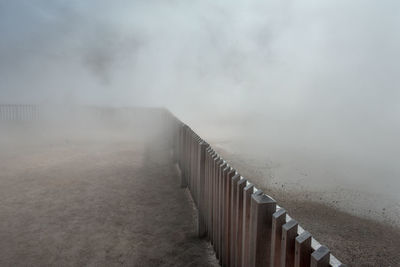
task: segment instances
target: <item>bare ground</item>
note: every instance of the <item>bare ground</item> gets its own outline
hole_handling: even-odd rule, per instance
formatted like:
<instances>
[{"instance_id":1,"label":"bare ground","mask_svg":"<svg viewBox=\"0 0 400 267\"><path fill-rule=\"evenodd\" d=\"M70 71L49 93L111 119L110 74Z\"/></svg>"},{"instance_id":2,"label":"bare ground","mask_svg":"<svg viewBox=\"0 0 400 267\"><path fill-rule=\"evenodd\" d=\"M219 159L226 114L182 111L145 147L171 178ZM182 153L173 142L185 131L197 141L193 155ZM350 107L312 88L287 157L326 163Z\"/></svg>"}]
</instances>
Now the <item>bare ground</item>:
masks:
<instances>
[{"instance_id":1,"label":"bare ground","mask_svg":"<svg viewBox=\"0 0 400 267\"><path fill-rule=\"evenodd\" d=\"M292 216L320 242L329 247L333 255L349 266L400 266L400 229L396 227L356 216L336 209L323 204L309 201L296 201L295 195L288 195L283 198L278 198L278 202L288 210Z\"/></svg>"},{"instance_id":2,"label":"bare ground","mask_svg":"<svg viewBox=\"0 0 400 267\"><path fill-rule=\"evenodd\" d=\"M332 206L312 200L312 196L308 196L310 200L305 200L305 194L312 194L312 192L293 191L289 191L284 188L275 188L261 187L262 190L276 199L279 205L285 208L291 216L298 221L301 226L311 233L316 240L329 247L331 253L341 261L349 266L377 266L381 267L388 266L400 266L400 228L394 225L389 224L357 216L347 212L341 211ZM266 179L260 174L262 168L258 168L252 162L251 169L248 165L248 159L243 158L237 154L233 154L219 147L219 153L242 173L241 174L257 185L262 183L261 179Z\"/></svg>"},{"instance_id":3,"label":"bare ground","mask_svg":"<svg viewBox=\"0 0 400 267\"><path fill-rule=\"evenodd\" d=\"M136 141L131 138L113 138L109 136L100 140L71 138L62 140L40 141L30 140L30 145L3 146L0 155L0 266L209 266L219 266L212 249L206 241L197 238L195 231L196 219L193 212L193 207L185 190L180 188L178 178L170 160L169 149L164 145L153 140L152 144Z\"/></svg>"},{"instance_id":4,"label":"bare ground","mask_svg":"<svg viewBox=\"0 0 400 267\"><path fill-rule=\"evenodd\" d=\"M179 182L170 159L169 150L159 139L144 140L119 130L105 134L102 128L83 136L61 130L64 137L50 135L45 129L39 137L26 140L26 136L0 135L0 266L160 266L219 266L211 247L206 241L198 239L195 233L196 220L194 210L186 191L179 188ZM261 188L276 199L279 204L287 209L294 218L319 241L329 247L334 255L350 266L400 266L400 228L359 217L317 202L304 200L304 192L291 192L269 188ZM259 169L246 166L246 161L235 155L222 152L223 156L248 178L257 183Z\"/></svg>"}]
</instances>

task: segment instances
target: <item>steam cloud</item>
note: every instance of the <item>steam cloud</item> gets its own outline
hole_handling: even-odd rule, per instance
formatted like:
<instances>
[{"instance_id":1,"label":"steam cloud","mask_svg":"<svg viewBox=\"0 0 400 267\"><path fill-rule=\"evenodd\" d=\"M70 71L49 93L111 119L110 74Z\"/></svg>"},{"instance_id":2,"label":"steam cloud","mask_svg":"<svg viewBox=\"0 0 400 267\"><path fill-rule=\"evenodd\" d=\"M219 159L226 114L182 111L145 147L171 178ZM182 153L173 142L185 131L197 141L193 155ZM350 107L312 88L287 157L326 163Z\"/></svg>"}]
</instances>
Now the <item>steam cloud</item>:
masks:
<instances>
[{"instance_id":1,"label":"steam cloud","mask_svg":"<svg viewBox=\"0 0 400 267\"><path fill-rule=\"evenodd\" d=\"M329 151L340 157L355 158L360 165L376 166L374 174L387 177L387 184L397 181L400 171L396 165L399 159L400 109L399 71L400 67L400 2L395 0L373 1L310 1L273 0L265 1L183 1L179 0L159 1L44 1L4 1L0 2L0 102L56 103L69 102L90 104L165 106L206 134L202 122L229 121L238 125L233 131L246 137L249 132L260 133L255 138L269 144L314 148L320 151Z\"/></svg>"}]
</instances>

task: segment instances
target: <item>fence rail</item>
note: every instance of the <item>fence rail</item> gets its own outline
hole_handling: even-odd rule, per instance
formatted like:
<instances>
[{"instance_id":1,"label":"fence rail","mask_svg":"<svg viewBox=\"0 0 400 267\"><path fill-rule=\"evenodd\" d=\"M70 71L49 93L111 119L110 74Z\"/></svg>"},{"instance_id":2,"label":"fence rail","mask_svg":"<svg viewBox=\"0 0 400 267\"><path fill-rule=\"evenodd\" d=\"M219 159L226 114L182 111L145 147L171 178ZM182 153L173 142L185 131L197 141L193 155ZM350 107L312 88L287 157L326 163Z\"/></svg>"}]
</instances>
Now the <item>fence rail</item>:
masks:
<instances>
[{"instance_id":1,"label":"fence rail","mask_svg":"<svg viewBox=\"0 0 400 267\"><path fill-rule=\"evenodd\" d=\"M0 104L0 121L25 121L34 120L38 119L39 115L39 109L37 105L25 104Z\"/></svg>"},{"instance_id":2,"label":"fence rail","mask_svg":"<svg viewBox=\"0 0 400 267\"><path fill-rule=\"evenodd\" d=\"M189 127L171 114L174 130L174 156L181 171L181 186L188 188L198 209L198 236L207 238L211 242L221 266L250 267L260 266L305 267L346 266L330 254L329 248L319 244L308 232L303 230L294 219L287 214L286 210L278 206L275 200L258 189L231 166L206 142Z\"/></svg>"}]
</instances>

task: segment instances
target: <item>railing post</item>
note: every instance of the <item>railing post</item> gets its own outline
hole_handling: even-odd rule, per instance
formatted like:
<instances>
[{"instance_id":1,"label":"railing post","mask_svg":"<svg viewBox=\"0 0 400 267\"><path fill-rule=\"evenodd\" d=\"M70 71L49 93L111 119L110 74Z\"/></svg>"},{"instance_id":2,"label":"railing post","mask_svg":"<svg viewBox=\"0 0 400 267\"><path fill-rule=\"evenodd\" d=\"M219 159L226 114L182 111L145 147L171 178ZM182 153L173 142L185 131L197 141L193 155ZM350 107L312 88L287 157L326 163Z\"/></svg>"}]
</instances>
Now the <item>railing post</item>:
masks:
<instances>
[{"instance_id":1,"label":"railing post","mask_svg":"<svg viewBox=\"0 0 400 267\"><path fill-rule=\"evenodd\" d=\"M200 200L200 196L199 194L201 190L200 185L200 175L199 177L200 171L200 152L201 146L200 144L202 140L197 136L195 134L194 139L194 145L195 149L194 154L194 171L195 185L194 192L196 196L197 205L199 208L200 210L201 205Z\"/></svg>"},{"instance_id":2,"label":"railing post","mask_svg":"<svg viewBox=\"0 0 400 267\"><path fill-rule=\"evenodd\" d=\"M191 134L191 130L192 129L188 128L187 135L188 150L187 159L188 169L186 182L187 182L189 190L191 191L192 189L192 185L191 181L192 177L191 173L192 167L192 145Z\"/></svg>"},{"instance_id":3,"label":"railing post","mask_svg":"<svg viewBox=\"0 0 400 267\"><path fill-rule=\"evenodd\" d=\"M297 221L293 220L290 220L290 221L283 225L282 228L282 234L281 247L282 245L281 254L281 266L284 267L292 267L294 266L295 254L295 239L297 235L298 225Z\"/></svg>"},{"instance_id":4,"label":"railing post","mask_svg":"<svg viewBox=\"0 0 400 267\"><path fill-rule=\"evenodd\" d=\"M243 214L244 210L243 201L243 191L247 183L247 179L241 179L237 184L237 201L236 208L237 206L236 219L236 230L237 228L236 237L236 252L235 250L236 257L235 262L236 260L235 266L237 267L241 267L242 265L242 258L243 236Z\"/></svg>"},{"instance_id":5,"label":"railing post","mask_svg":"<svg viewBox=\"0 0 400 267\"><path fill-rule=\"evenodd\" d=\"M253 194L251 200L250 229L249 234L250 240L249 244L250 249L249 258L249 265L247 265L251 267L262 266L269 266L270 264L271 241L272 227L272 215L276 210L276 202L272 199L266 195L257 195Z\"/></svg>"},{"instance_id":6,"label":"railing post","mask_svg":"<svg viewBox=\"0 0 400 267\"><path fill-rule=\"evenodd\" d=\"M218 155L217 156L214 161L213 172L213 220L213 244L215 252L217 253L217 243L218 245L217 238L217 207L218 203L217 194L218 179L217 175L217 171L219 167L221 160Z\"/></svg>"},{"instance_id":7,"label":"railing post","mask_svg":"<svg viewBox=\"0 0 400 267\"><path fill-rule=\"evenodd\" d=\"M220 163L220 159L218 155L216 154L214 158L212 171L213 181L213 189L212 187L213 193L212 191L213 196L212 199L213 197L212 203L213 201L213 213L212 217L213 233L212 232L213 239L213 243L214 249L216 252L217 242L216 238L217 234L217 222L216 224L217 218L217 196L216 198L217 192L217 170L218 166Z\"/></svg>"},{"instance_id":8,"label":"railing post","mask_svg":"<svg viewBox=\"0 0 400 267\"><path fill-rule=\"evenodd\" d=\"M221 241L220 246L221 254L222 262L221 260L222 265L226 266L227 263L226 258L226 232L227 228L226 221L226 208L227 182L227 178L228 172L230 172L231 168L229 165L225 164L226 167L222 170L221 175L221 201L220 208L221 206L220 215L220 230L221 232L220 237Z\"/></svg>"},{"instance_id":9,"label":"railing post","mask_svg":"<svg viewBox=\"0 0 400 267\"><path fill-rule=\"evenodd\" d=\"M224 206L224 237L225 265L227 266L231 266L230 259L230 249L232 240L231 239L231 207L232 203L231 200L232 190L231 192L232 184L232 180L236 173L236 170L230 167L229 167L224 178L225 182Z\"/></svg>"},{"instance_id":10,"label":"railing post","mask_svg":"<svg viewBox=\"0 0 400 267\"><path fill-rule=\"evenodd\" d=\"M189 129L188 136L188 144L189 148L188 157L189 169L187 183L188 181L188 187L190 191L193 198L194 202L196 202L192 192L193 188L193 180L192 182L193 176L193 144L192 133L191 129Z\"/></svg>"},{"instance_id":11,"label":"railing post","mask_svg":"<svg viewBox=\"0 0 400 267\"><path fill-rule=\"evenodd\" d=\"M243 193L243 229L242 234L243 238L242 249L242 266L244 267L248 266L249 262L249 232L250 226L249 228L250 220L251 194L252 196L254 189L254 187L251 183L244 188Z\"/></svg>"},{"instance_id":12,"label":"railing post","mask_svg":"<svg viewBox=\"0 0 400 267\"><path fill-rule=\"evenodd\" d=\"M205 151L205 156L204 175L204 211L203 209L205 228L205 235L208 241L209 226L208 221L209 223L209 217L208 219L209 213L209 195L208 197L209 189L209 166L210 150L210 146L208 146Z\"/></svg>"},{"instance_id":13,"label":"railing post","mask_svg":"<svg viewBox=\"0 0 400 267\"><path fill-rule=\"evenodd\" d=\"M184 126L182 123L179 127L178 134L178 163L182 173L183 173L182 163L182 159L183 157L182 153L183 143L182 145L183 139L183 132ZM182 186L182 181L181 184Z\"/></svg>"},{"instance_id":14,"label":"railing post","mask_svg":"<svg viewBox=\"0 0 400 267\"><path fill-rule=\"evenodd\" d=\"M198 235L199 237L203 237L206 235L205 210L205 164L206 150L209 145L205 142L201 141L199 145L198 166L198 177L199 181L198 196Z\"/></svg>"},{"instance_id":15,"label":"railing post","mask_svg":"<svg viewBox=\"0 0 400 267\"><path fill-rule=\"evenodd\" d=\"M192 197L197 207L198 207L197 194L196 190L197 192L196 181L197 181L196 176L196 167L197 163L196 158L197 151L196 150L196 141L194 138L194 134L192 130L191 137L191 174L190 185Z\"/></svg>"},{"instance_id":16,"label":"railing post","mask_svg":"<svg viewBox=\"0 0 400 267\"><path fill-rule=\"evenodd\" d=\"M188 159L188 149L187 134L187 130L188 128L185 124L182 128L181 139L182 137L181 144L181 152L180 159L182 175L181 176L181 186L182 188L186 188L188 185L187 181L188 171L188 163L187 165Z\"/></svg>"},{"instance_id":17,"label":"railing post","mask_svg":"<svg viewBox=\"0 0 400 267\"><path fill-rule=\"evenodd\" d=\"M221 163L217 167L216 173L217 177L216 196L217 201L216 206L216 243L217 256L221 264L222 260L221 253L222 255L221 246L221 226L222 222L221 215L221 208L222 198L221 200L222 194L222 170L226 167L226 163L221 159Z\"/></svg>"},{"instance_id":18,"label":"railing post","mask_svg":"<svg viewBox=\"0 0 400 267\"><path fill-rule=\"evenodd\" d=\"M315 251L311 254L311 267L329 267L330 252L328 248L325 246L321 246Z\"/></svg>"},{"instance_id":19,"label":"railing post","mask_svg":"<svg viewBox=\"0 0 400 267\"><path fill-rule=\"evenodd\" d=\"M310 266L310 258L312 251L311 243L312 237L310 233L306 231L303 232L303 233L296 237L295 244L295 267L306 267Z\"/></svg>"},{"instance_id":20,"label":"railing post","mask_svg":"<svg viewBox=\"0 0 400 267\"><path fill-rule=\"evenodd\" d=\"M230 266L235 266L236 258L236 249L237 239L236 241L237 233L237 220L236 222L237 214L237 200L238 196L237 191L238 190L237 185L240 179L240 176L241 175L237 174L231 178L230 181L230 201L229 199L230 205L230 226L229 233L230 231L229 247L230 261Z\"/></svg>"},{"instance_id":21,"label":"railing post","mask_svg":"<svg viewBox=\"0 0 400 267\"><path fill-rule=\"evenodd\" d=\"M286 220L286 212L284 209L280 209L273 214L272 219L272 230L271 251L271 262L270 267L279 266L281 266L281 245L282 229L282 225L285 224Z\"/></svg>"},{"instance_id":22,"label":"railing post","mask_svg":"<svg viewBox=\"0 0 400 267\"><path fill-rule=\"evenodd\" d=\"M224 162L219 171L219 197L218 195L219 201L219 228L219 238L218 236L219 241L220 261L221 264L223 264L224 255L223 252L223 231L224 227L223 222L223 216L224 192L225 188L224 187L224 172L226 168L227 170L227 164L228 163Z\"/></svg>"},{"instance_id":23,"label":"railing post","mask_svg":"<svg viewBox=\"0 0 400 267\"><path fill-rule=\"evenodd\" d=\"M211 151L209 162L209 187L208 200L209 204L208 227L209 228L208 235L209 240L210 239L212 245L213 243L213 239L212 235L213 231L213 211L214 207L213 204L213 200L214 178L213 173L216 155L214 151Z\"/></svg>"}]
</instances>

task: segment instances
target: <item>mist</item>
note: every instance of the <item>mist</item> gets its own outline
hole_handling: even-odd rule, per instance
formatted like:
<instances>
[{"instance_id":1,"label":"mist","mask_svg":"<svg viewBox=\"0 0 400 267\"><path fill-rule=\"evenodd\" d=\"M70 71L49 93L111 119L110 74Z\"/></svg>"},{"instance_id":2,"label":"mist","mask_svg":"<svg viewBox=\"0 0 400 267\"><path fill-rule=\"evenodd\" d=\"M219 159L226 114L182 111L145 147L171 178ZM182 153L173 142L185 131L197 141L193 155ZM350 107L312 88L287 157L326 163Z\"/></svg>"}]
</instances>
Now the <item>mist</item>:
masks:
<instances>
[{"instance_id":1,"label":"mist","mask_svg":"<svg viewBox=\"0 0 400 267\"><path fill-rule=\"evenodd\" d=\"M323 187L328 183L355 188L396 199L395 209L400 210L399 188L400 110L399 70L400 66L400 3L396 1L279 1L135 1L5 1L0 2L0 103L30 103L50 105L149 106L165 107L194 128L204 138L224 150L256 157L260 160L292 166L314 172L314 177L309 184L318 184ZM278 174L296 175L296 170ZM260 178L269 180L267 175Z\"/></svg>"}]
</instances>

